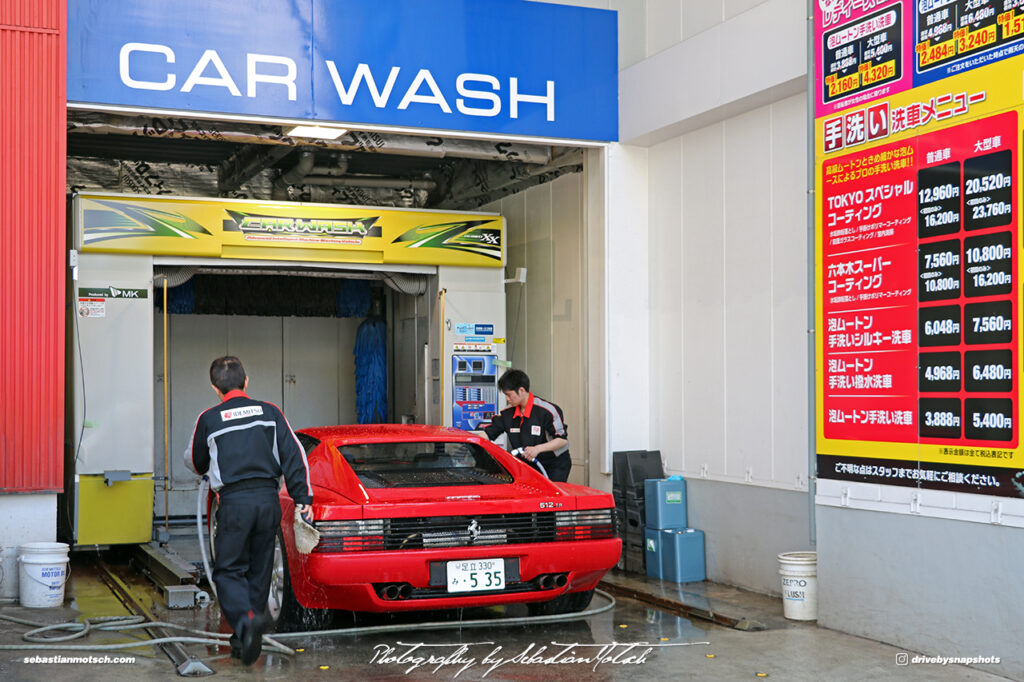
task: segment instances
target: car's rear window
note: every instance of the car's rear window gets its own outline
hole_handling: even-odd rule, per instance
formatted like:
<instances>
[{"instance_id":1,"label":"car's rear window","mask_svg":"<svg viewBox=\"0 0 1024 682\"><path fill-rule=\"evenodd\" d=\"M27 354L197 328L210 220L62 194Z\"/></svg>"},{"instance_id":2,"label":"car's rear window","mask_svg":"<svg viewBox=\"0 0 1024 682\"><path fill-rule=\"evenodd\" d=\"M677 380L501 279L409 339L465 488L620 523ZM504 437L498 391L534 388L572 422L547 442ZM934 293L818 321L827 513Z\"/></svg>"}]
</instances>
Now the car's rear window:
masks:
<instances>
[{"instance_id":1,"label":"car's rear window","mask_svg":"<svg viewBox=\"0 0 1024 682\"><path fill-rule=\"evenodd\" d=\"M338 448L365 487L372 488L426 487L463 485L500 484L513 482L513 477L483 448L477 444L460 442L401 442L389 443L345 444Z\"/></svg>"},{"instance_id":2,"label":"car's rear window","mask_svg":"<svg viewBox=\"0 0 1024 682\"><path fill-rule=\"evenodd\" d=\"M296 437L303 447L307 456L311 454L313 450L320 442L320 440L307 434L300 432L296 432Z\"/></svg>"}]
</instances>

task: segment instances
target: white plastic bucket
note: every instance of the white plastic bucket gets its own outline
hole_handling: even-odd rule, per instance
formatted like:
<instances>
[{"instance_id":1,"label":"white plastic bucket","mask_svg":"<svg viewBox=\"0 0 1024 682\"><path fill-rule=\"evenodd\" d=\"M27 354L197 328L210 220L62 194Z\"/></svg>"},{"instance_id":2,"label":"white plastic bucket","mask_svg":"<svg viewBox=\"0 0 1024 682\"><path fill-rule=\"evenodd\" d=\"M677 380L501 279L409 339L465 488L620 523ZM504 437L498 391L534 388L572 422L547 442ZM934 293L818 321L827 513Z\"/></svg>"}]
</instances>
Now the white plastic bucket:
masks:
<instances>
[{"instance_id":1,"label":"white plastic bucket","mask_svg":"<svg viewBox=\"0 0 1024 682\"><path fill-rule=\"evenodd\" d=\"M781 577L783 597L784 617L794 620L812 621L817 619L817 553L812 551L799 551L779 554L779 573Z\"/></svg>"},{"instance_id":2,"label":"white plastic bucket","mask_svg":"<svg viewBox=\"0 0 1024 682\"><path fill-rule=\"evenodd\" d=\"M19 572L20 601L22 606L36 608L58 607L63 604L65 587L69 571L69 547L66 543L46 542L34 542L20 545L18 558Z\"/></svg>"}]
</instances>

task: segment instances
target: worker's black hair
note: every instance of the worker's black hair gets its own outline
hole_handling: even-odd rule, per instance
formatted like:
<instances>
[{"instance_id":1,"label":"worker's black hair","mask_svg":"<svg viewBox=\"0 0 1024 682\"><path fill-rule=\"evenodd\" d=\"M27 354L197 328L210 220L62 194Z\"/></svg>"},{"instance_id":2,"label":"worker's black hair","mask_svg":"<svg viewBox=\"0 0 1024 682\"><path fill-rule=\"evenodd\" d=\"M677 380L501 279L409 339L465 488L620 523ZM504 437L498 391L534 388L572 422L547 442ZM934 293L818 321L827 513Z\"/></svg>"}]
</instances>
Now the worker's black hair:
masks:
<instances>
[{"instance_id":1,"label":"worker's black hair","mask_svg":"<svg viewBox=\"0 0 1024 682\"><path fill-rule=\"evenodd\" d=\"M502 374L498 381L499 390L504 391L516 391L520 388L530 391L530 381L528 375L520 369L509 369Z\"/></svg>"},{"instance_id":2,"label":"worker's black hair","mask_svg":"<svg viewBox=\"0 0 1024 682\"><path fill-rule=\"evenodd\" d=\"M246 373L239 359L233 356L224 356L214 360L210 367L210 382L224 395L232 390L240 390L244 389L246 378Z\"/></svg>"}]
</instances>

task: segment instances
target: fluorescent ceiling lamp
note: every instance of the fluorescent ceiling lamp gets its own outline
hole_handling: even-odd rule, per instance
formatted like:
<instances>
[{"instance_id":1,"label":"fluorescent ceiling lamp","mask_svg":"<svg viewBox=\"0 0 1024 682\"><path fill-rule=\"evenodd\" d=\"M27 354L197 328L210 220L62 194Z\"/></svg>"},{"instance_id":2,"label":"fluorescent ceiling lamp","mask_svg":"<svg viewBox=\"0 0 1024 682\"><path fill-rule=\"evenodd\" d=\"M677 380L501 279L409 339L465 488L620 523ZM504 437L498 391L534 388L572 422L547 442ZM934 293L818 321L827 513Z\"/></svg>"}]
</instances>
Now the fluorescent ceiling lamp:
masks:
<instances>
[{"instance_id":1,"label":"fluorescent ceiling lamp","mask_svg":"<svg viewBox=\"0 0 1024 682\"><path fill-rule=\"evenodd\" d=\"M289 130L287 135L292 136L330 140L334 140L345 134L348 130L341 128L334 128L315 125L298 125Z\"/></svg>"}]
</instances>

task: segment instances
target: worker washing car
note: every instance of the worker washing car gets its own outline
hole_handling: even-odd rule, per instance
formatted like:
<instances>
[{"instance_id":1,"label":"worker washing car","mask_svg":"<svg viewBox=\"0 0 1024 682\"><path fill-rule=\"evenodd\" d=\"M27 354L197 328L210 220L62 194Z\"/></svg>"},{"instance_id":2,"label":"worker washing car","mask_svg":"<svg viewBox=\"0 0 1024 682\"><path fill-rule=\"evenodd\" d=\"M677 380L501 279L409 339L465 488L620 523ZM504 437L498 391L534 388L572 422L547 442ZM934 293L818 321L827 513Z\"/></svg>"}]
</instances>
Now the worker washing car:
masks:
<instances>
[{"instance_id":1,"label":"worker washing car","mask_svg":"<svg viewBox=\"0 0 1024 682\"><path fill-rule=\"evenodd\" d=\"M311 521L312 490L305 453L281 410L273 404L252 399L245 393L249 380L239 359L231 355L214 359L210 369L211 385L221 402L200 414L184 456L186 465L197 474L208 474L212 490L218 495L217 532L214 541L215 556L213 578L222 612L232 629L231 652L246 665L250 665L260 656L262 637L268 623L265 613L270 587L275 538L281 521L281 510L278 496L281 475L300 515Z\"/></svg>"},{"instance_id":2,"label":"worker washing car","mask_svg":"<svg viewBox=\"0 0 1024 682\"><path fill-rule=\"evenodd\" d=\"M553 481L563 482L567 481L571 468L567 431L561 407L536 396L530 392L530 381L527 373L517 369L509 369L498 379L498 388L505 396L508 407L492 417L489 422L482 422L477 426L493 441L504 433L507 438L507 451L521 457Z\"/></svg>"}]
</instances>

